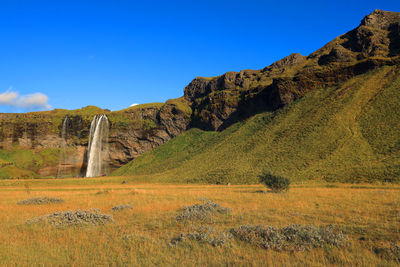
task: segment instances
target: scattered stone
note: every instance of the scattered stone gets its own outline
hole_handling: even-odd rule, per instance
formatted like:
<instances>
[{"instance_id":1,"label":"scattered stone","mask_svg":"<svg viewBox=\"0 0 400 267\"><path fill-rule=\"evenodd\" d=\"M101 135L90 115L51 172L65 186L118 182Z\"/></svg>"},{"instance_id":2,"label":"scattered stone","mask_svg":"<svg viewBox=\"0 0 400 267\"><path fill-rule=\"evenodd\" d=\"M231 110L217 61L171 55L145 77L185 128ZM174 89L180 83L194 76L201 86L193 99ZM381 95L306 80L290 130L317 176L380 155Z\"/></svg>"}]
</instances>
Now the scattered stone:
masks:
<instances>
[{"instance_id":1,"label":"scattered stone","mask_svg":"<svg viewBox=\"0 0 400 267\"><path fill-rule=\"evenodd\" d=\"M47 223L47 224L58 227L73 226L87 226L91 225L95 226L98 225L102 225L113 222L113 215L101 214L98 209L92 209L90 210L82 210L84 211L79 210L73 211L55 212L51 214L40 216L26 221L26 224L30 225L33 224Z\"/></svg>"},{"instance_id":2,"label":"scattered stone","mask_svg":"<svg viewBox=\"0 0 400 267\"><path fill-rule=\"evenodd\" d=\"M35 198L30 198L17 202L18 205L39 205L56 203L60 203L64 202L64 200L60 198L42 197L33 197Z\"/></svg>"},{"instance_id":3,"label":"scattered stone","mask_svg":"<svg viewBox=\"0 0 400 267\"><path fill-rule=\"evenodd\" d=\"M252 244L265 249L272 249L278 251L302 251L320 247L332 246L341 247L347 244L348 236L344 234L331 225L325 226L318 226L308 225L304 226L300 225L291 225L281 228L277 228L270 226L265 227L261 225L257 226L248 225L244 225L229 231L235 238Z\"/></svg>"},{"instance_id":4,"label":"scattered stone","mask_svg":"<svg viewBox=\"0 0 400 267\"><path fill-rule=\"evenodd\" d=\"M182 211L176 218L177 221L195 221L210 222L214 222L212 216L218 214L226 214L231 212L231 209L222 206L208 199L203 199L203 203L201 204L197 204L190 206L185 206Z\"/></svg>"},{"instance_id":5,"label":"scattered stone","mask_svg":"<svg viewBox=\"0 0 400 267\"><path fill-rule=\"evenodd\" d=\"M112 211L120 211L128 209L133 209L133 206L126 204L122 204L120 205L114 206L112 209Z\"/></svg>"},{"instance_id":6,"label":"scattered stone","mask_svg":"<svg viewBox=\"0 0 400 267\"><path fill-rule=\"evenodd\" d=\"M226 246L231 244L231 240L233 236L228 232L224 232L220 233L215 230L215 229L211 227L202 226L192 232L184 233L180 234L179 236L174 238L171 240L171 244L175 246L179 244L178 243L182 242L186 240L191 240L209 244L215 247L221 247Z\"/></svg>"}]
</instances>

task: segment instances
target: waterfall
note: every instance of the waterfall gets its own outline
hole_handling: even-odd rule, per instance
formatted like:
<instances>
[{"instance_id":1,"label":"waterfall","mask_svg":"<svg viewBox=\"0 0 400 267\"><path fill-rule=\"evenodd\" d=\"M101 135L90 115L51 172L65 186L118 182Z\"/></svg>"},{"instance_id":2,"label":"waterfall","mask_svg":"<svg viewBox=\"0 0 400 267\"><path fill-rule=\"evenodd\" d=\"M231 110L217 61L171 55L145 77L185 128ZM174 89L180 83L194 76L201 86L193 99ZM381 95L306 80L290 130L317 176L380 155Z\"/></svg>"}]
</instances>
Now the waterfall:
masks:
<instances>
[{"instance_id":1,"label":"waterfall","mask_svg":"<svg viewBox=\"0 0 400 267\"><path fill-rule=\"evenodd\" d=\"M66 144L67 138L67 134L68 126L69 118L70 117L66 116L63 122L62 132L61 135L62 133L62 138Z\"/></svg>"},{"instance_id":2,"label":"waterfall","mask_svg":"<svg viewBox=\"0 0 400 267\"><path fill-rule=\"evenodd\" d=\"M108 119L106 115L96 115L92 121L90 129L87 157L88 158L88 162L86 174L86 177L96 177L106 173L106 166L102 163L108 156L108 141L109 123Z\"/></svg>"},{"instance_id":3,"label":"waterfall","mask_svg":"<svg viewBox=\"0 0 400 267\"><path fill-rule=\"evenodd\" d=\"M69 121L69 117L67 116L66 116L63 121L62 129L61 134L62 141L61 142L60 155L58 168L57 173L57 177L60 178L64 177L66 174L66 163L67 157L66 153L67 141L67 134Z\"/></svg>"}]
</instances>

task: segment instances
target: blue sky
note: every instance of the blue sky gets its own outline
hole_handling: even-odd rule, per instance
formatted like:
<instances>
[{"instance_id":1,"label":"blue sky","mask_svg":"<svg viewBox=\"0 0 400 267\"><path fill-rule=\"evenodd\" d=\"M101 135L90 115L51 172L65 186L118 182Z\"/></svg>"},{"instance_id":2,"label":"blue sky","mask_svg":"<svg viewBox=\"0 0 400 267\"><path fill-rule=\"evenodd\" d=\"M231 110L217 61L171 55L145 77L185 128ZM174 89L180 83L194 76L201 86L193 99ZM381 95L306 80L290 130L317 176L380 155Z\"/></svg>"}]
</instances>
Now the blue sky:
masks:
<instances>
[{"instance_id":1,"label":"blue sky","mask_svg":"<svg viewBox=\"0 0 400 267\"><path fill-rule=\"evenodd\" d=\"M356 27L364 16L377 8L400 12L400 1L252 1L207 1L117 1L72 1L35 1L3 0L0 6L0 112L20 112L53 108L77 109L90 104L117 111L136 103L163 102L183 95L183 89L195 76L215 76L230 71L238 71L244 69L260 69L291 53L296 52L307 55L334 38Z\"/></svg>"}]
</instances>

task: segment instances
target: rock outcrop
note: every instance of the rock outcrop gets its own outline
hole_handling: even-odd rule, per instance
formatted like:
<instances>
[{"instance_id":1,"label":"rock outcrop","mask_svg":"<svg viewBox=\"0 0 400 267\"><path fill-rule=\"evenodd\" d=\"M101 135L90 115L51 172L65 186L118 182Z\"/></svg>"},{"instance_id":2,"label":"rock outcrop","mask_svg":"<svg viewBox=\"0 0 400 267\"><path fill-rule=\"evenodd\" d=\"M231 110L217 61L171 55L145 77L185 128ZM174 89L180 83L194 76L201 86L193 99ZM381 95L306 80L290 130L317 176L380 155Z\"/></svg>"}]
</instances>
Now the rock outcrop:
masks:
<instances>
[{"instance_id":1,"label":"rock outcrop","mask_svg":"<svg viewBox=\"0 0 400 267\"><path fill-rule=\"evenodd\" d=\"M86 155L91 121L96 114L106 114L110 120L109 149L109 155L108 164L112 170L121 166L143 153L152 149L166 142L186 130L190 121L190 109L187 102L182 98L168 101L164 104L160 103L140 105L120 111L112 112L95 107L87 107L80 110L69 111L65 110L55 110L47 112L35 112L23 114L0 114L0 150L11 151L16 149L33 151L35 153L54 151L56 156L63 149L67 150L67 155L61 164L66 171L67 175L81 176L85 173L87 161ZM28 168L42 176L56 176L59 169L59 158L44 158L45 162L34 163ZM62 147L63 141L61 134L62 125L65 115L69 117L66 134L66 147ZM15 166L19 166L17 160Z\"/></svg>"}]
</instances>

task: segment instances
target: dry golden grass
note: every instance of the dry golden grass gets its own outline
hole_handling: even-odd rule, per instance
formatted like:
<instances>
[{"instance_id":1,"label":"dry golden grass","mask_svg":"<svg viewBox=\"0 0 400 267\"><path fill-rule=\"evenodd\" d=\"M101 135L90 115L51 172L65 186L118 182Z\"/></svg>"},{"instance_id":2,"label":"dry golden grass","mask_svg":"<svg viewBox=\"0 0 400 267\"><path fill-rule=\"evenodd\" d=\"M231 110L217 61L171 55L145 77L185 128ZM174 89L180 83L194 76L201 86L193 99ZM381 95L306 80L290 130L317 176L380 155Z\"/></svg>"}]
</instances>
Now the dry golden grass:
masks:
<instances>
[{"instance_id":1,"label":"dry golden grass","mask_svg":"<svg viewBox=\"0 0 400 267\"><path fill-rule=\"evenodd\" d=\"M98 185L75 185L61 181L47 185L42 181L30 183L28 191L23 182L0 187L0 262L4 265L61 265L65 266L98 265L181 265L185 266L228 265L258 266L263 265L284 266L316 266L339 265L370 266L382 265L395 266L396 262L379 258L374 252L374 247L381 247L400 240L400 186L393 186L328 184L295 184L287 194L260 193L264 188L259 185L248 186L147 184L131 184L109 183ZM169 243L170 239L190 229L190 225L175 222L177 211L186 205L197 203L199 198L205 197L232 209L232 213L219 218L212 226L219 230L227 229L246 224L259 224L277 226L285 226L289 224L311 224L318 225L335 224L344 230L350 237L350 245L344 248L314 249L310 251L289 253L264 250L242 242L234 241L232 246L219 248L193 241L186 241L173 248ZM115 222L105 226L73 228L56 228L44 225L25 225L24 222L28 219L57 211L97 208L103 213L112 214L111 207L121 204L131 204L135 209L113 213ZM44 196L63 198L66 202L58 204L21 206L16 203L24 198Z\"/></svg>"}]
</instances>

